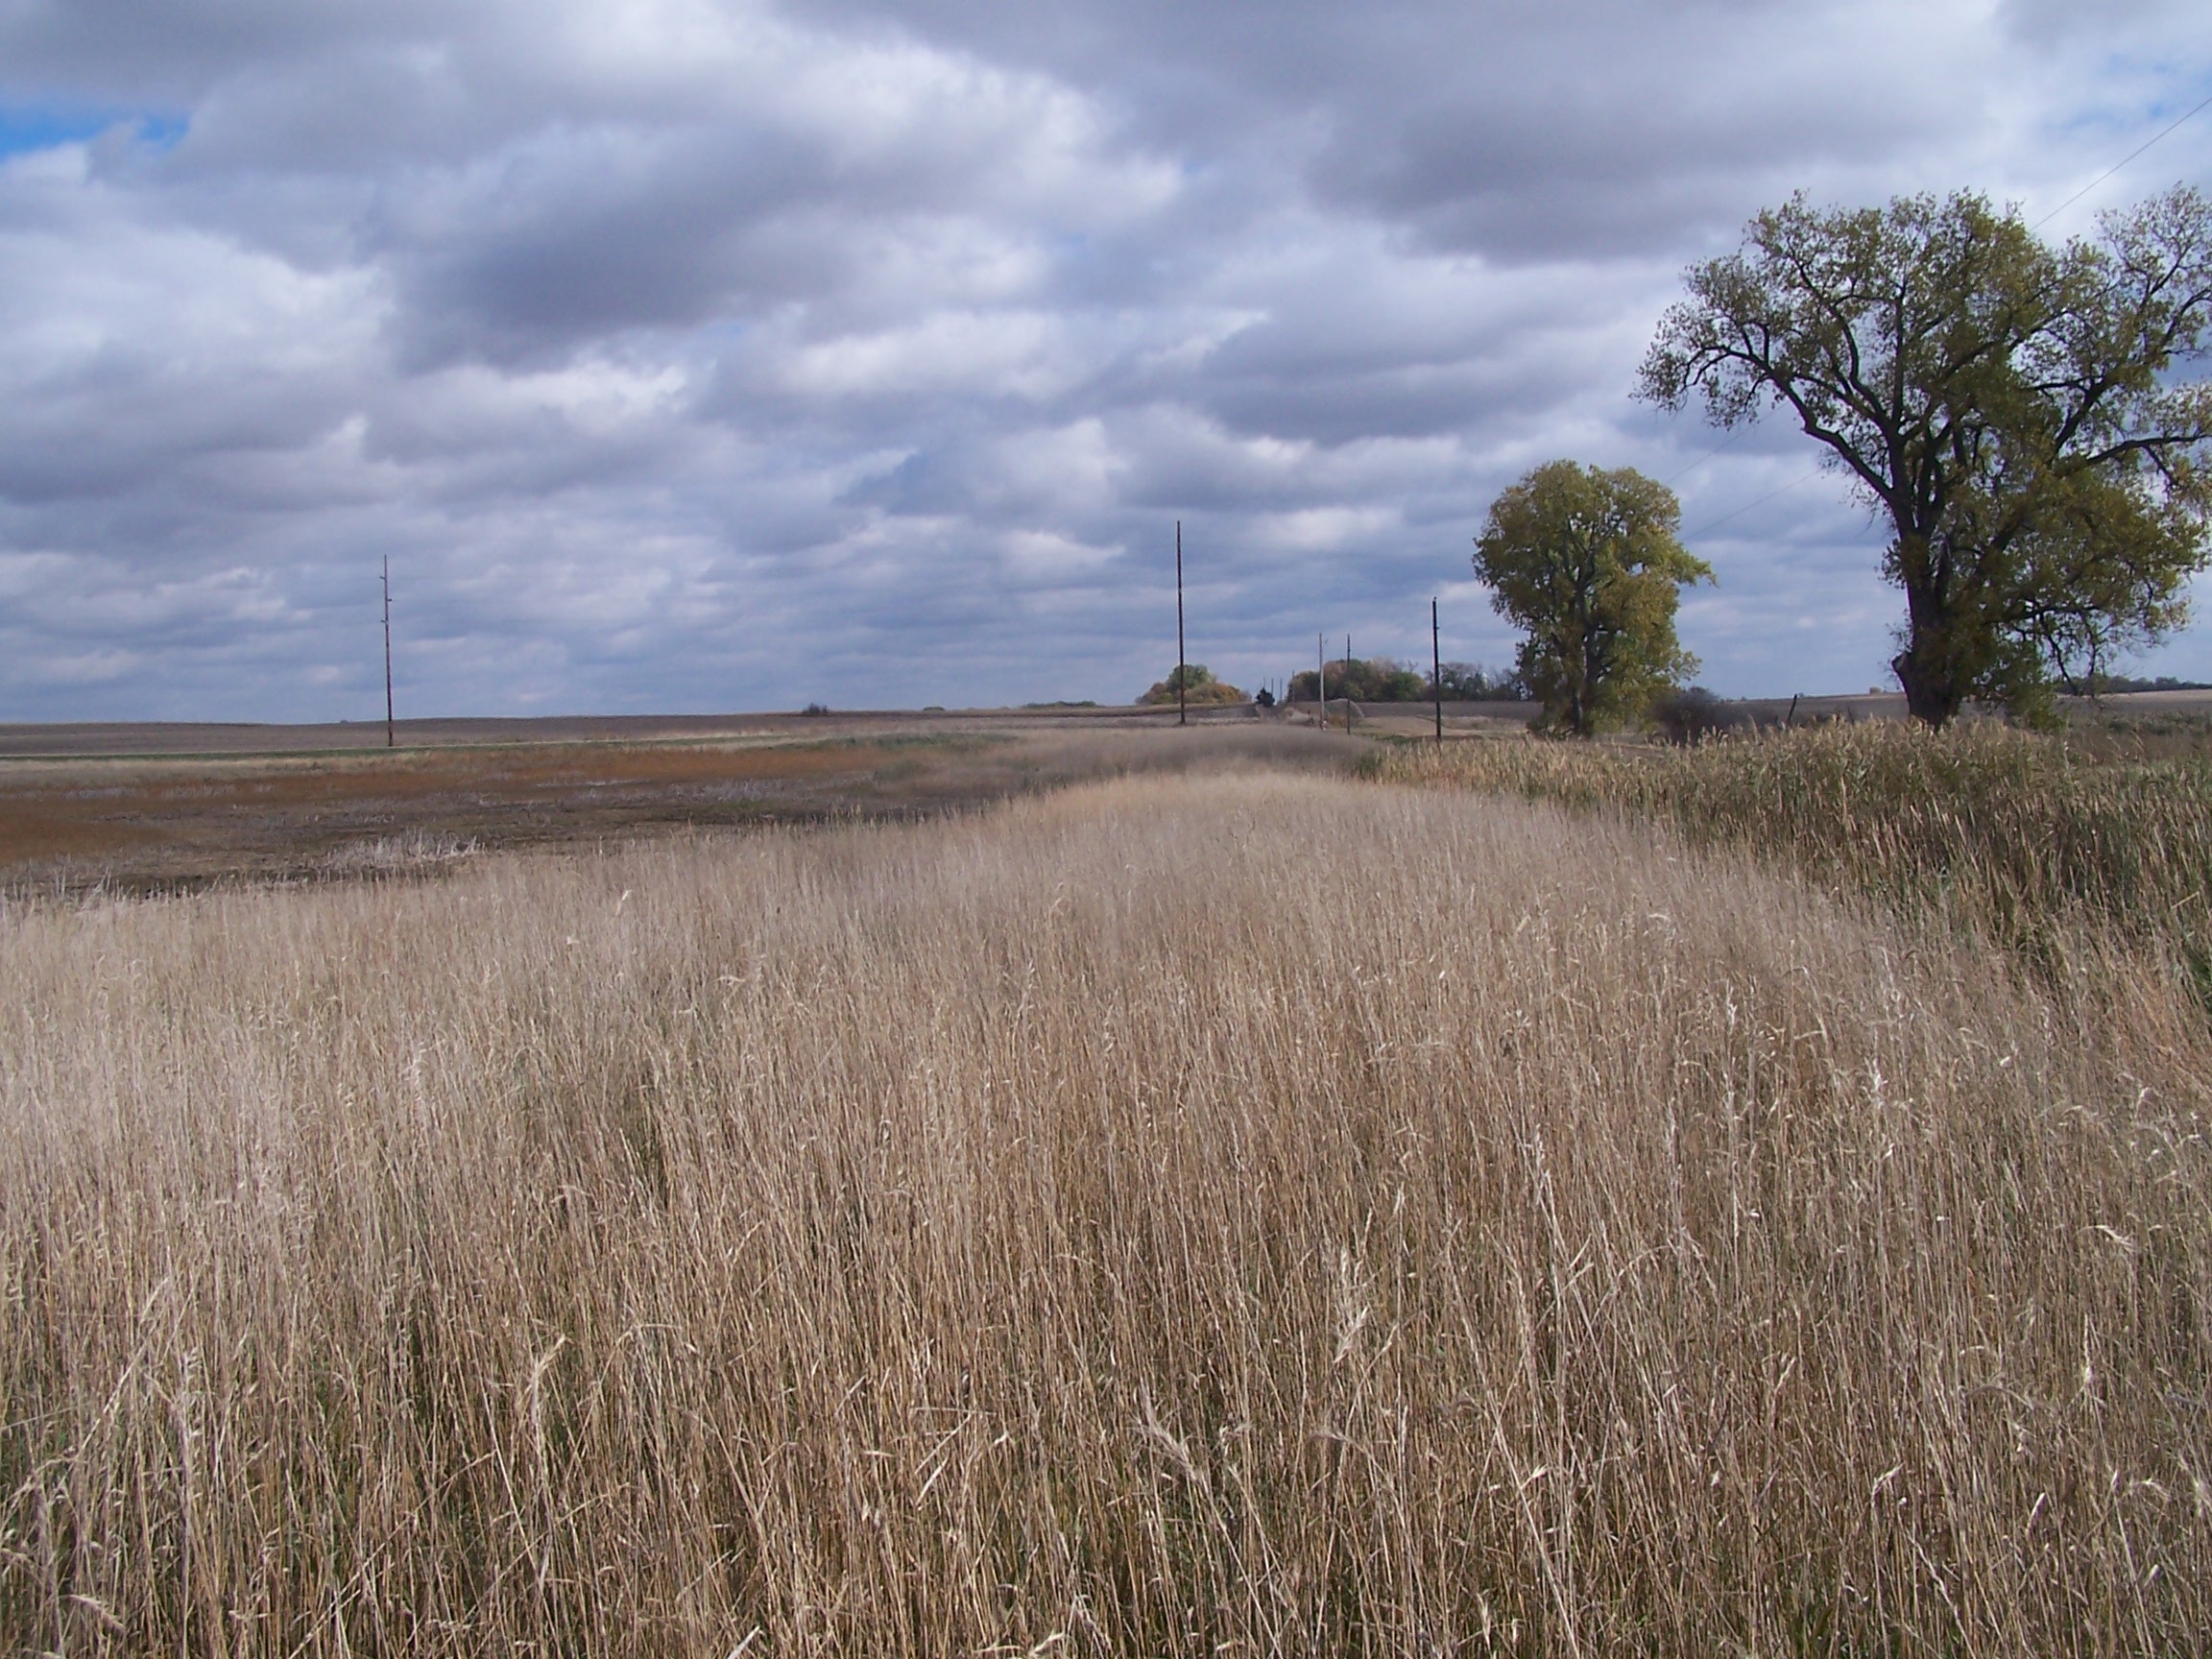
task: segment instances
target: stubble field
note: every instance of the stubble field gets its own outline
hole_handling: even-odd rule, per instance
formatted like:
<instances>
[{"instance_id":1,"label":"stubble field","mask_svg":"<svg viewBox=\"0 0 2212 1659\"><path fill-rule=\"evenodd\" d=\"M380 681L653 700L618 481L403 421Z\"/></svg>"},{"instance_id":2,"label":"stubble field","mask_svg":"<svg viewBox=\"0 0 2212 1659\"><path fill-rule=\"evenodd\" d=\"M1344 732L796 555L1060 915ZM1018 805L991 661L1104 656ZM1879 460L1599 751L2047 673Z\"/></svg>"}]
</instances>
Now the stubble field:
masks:
<instances>
[{"instance_id":1,"label":"stubble field","mask_svg":"<svg viewBox=\"0 0 2212 1659\"><path fill-rule=\"evenodd\" d=\"M1166 731L1174 710L1069 709L962 714L420 722L401 727L399 747L384 748L382 727L0 727L0 892L170 892L237 881L304 881L444 869L477 852L560 849L793 824L916 818L954 813L1087 779L1203 765L1240 756L1295 770L1346 770L1362 751L1349 737L1256 718L1250 709L1213 710L1187 732Z\"/></svg>"},{"instance_id":2,"label":"stubble field","mask_svg":"<svg viewBox=\"0 0 2212 1659\"><path fill-rule=\"evenodd\" d=\"M9 995L0 1068L0 1643L14 1650L291 1653L2159 1652L2191 1650L2212 1625L2212 1177L2203 1142L2212 1023L2166 954L2116 945L2027 954L1728 847L1539 800L1303 775L1232 756L1188 774L1116 777L956 817L459 861L438 880L364 879L146 900L14 901L0 921Z\"/></svg>"}]
</instances>

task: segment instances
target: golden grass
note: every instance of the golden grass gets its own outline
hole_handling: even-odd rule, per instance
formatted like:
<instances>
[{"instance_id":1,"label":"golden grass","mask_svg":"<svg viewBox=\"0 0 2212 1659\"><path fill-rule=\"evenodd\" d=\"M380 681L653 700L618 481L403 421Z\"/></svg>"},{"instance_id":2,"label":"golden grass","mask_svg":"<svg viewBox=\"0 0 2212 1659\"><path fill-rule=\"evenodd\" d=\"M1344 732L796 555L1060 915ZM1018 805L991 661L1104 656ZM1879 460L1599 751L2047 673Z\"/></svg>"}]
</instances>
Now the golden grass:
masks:
<instances>
[{"instance_id":1,"label":"golden grass","mask_svg":"<svg viewBox=\"0 0 2212 1659\"><path fill-rule=\"evenodd\" d=\"M2212 1630L2212 1187L2202 1123L2212 1041L2166 978L2032 982L1732 858L1694 859L1631 828L1470 795L1249 775L1098 783L964 820L471 865L445 882L252 892L0 914L0 1644L13 1649L287 1653L2173 1652Z\"/></svg>"},{"instance_id":2,"label":"golden grass","mask_svg":"<svg viewBox=\"0 0 2212 1659\"><path fill-rule=\"evenodd\" d=\"M1392 781L1474 788L1655 821L1695 846L1735 846L1843 889L1876 895L1908 918L1991 941L2047 961L2080 946L2085 933L2127 951L2147 950L2212 971L2212 921L2205 891L2212 875L2212 766L2169 760L2135 761L1991 723L1960 724L1939 734L1902 722L1826 726L1685 747L1576 744L1537 738L1396 749L1372 758L1370 773Z\"/></svg>"}]
</instances>

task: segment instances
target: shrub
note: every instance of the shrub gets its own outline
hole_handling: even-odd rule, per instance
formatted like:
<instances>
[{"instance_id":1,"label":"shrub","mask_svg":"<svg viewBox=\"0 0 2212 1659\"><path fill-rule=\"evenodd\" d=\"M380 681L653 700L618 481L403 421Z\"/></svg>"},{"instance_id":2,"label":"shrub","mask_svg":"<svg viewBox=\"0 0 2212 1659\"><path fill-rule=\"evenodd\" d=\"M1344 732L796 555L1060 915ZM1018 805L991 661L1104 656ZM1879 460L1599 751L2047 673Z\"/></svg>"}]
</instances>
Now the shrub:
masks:
<instances>
[{"instance_id":1,"label":"shrub","mask_svg":"<svg viewBox=\"0 0 2212 1659\"><path fill-rule=\"evenodd\" d=\"M1673 743L1687 745L1751 726L1749 717L1701 686L1692 686L1664 693L1654 705L1653 713L1659 733Z\"/></svg>"}]
</instances>

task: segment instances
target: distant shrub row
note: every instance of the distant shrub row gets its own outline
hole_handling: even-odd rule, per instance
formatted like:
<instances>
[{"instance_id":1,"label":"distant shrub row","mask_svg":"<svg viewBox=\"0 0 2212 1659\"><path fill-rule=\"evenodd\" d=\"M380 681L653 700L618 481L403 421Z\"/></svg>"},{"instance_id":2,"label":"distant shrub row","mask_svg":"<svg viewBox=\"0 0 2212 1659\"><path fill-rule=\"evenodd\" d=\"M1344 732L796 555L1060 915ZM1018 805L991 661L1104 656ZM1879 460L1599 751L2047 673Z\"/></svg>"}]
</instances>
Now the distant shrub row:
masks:
<instances>
[{"instance_id":1,"label":"distant shrub row","mask_svg":"<svg viewBox=\"0 0 2212 1659\"><path fill-rule=\"evenodd\" d=\"M2191 690L2212 690L2212 684L2180 679L2171 676L2145 679L2106 673L2090 675L2080 688L2083 694L2094 696L2152 691Z\"/></svg>"},{"instance_id":2,"label":"distant shrub row","mask_svg":"<svg viewBox=\"0 0 2212 1659\"><path fill-rule=\"evenodd\" d=\"M1438 693L1431 678L1389 657L1365 660L1348 659L1326 663L1326 692L1333 699L1348 696L1358 702L1416 702L1432 700ZM1450 662L1441 665L1441 694L1447 701L1527 701L1529 693L1524 683L1513 672L1493 672L1477 663ZM1316 698L1317 672L1310 670L1291 676L1286 700L1311 702Z\"/></svg>"}]
</instances>

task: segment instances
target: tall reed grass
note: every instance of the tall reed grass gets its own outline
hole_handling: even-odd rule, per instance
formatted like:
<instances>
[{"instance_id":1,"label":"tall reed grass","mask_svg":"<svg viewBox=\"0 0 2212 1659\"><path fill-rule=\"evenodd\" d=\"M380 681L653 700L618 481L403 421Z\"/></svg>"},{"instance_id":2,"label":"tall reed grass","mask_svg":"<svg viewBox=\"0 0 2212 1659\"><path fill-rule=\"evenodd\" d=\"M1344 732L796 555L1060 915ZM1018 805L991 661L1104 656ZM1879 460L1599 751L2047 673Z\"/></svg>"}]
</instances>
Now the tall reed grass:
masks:
<instances>
[{"instance_id":1,"label":"tall reed grass","mask_svg":"<svg viewBox=\"0 0 2212 1659\"><path fill-rule=\"evenodd\" d=\"M2203 1021L2157 976L2076 993L1915 937L1735 858L1691 859L1631 828L1463 794L1249 777L1121 780L958 821L475 864L444 880L6 910L0 927L0 1645L13 1650L252 1654L2109 1653L2192 1650L2212 1625L2212 1205Z\"/></svg>"},{"instance_id":2,"label":"tall reed grass","mask_svg":"<svg viewBox=\"0 0 2212 1659\"><path fill-rule=\"evenodd\" d=\"M1908 915L2042 954L2084 925L2106 939L2158 950L2211 969L2212 771L2200 762L2092 758L2059 739L1988 723L1960 724L1939 734L1901 723L1874 722L1722 739L1687 747L1592 745L1531 739L1398 748L1370 760L1370 774L1395 781L1470 787L1659 822L1695 847L1736 846L1835 885L1877 894Z\"/></svg>"}]
</instances>

